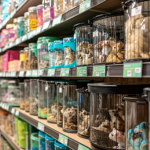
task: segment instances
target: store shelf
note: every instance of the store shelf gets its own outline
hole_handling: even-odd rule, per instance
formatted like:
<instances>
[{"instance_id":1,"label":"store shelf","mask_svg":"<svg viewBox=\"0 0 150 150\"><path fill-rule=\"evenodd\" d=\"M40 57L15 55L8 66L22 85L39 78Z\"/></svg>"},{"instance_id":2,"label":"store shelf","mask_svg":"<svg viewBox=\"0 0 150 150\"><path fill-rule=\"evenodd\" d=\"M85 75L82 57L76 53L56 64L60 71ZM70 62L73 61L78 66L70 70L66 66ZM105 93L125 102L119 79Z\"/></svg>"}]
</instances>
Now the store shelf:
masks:
<instances>
[{"instance_id":1,"label":"store shelf","mask_svg":"<svg viewBox=\"0 0 150 150\"><path fill-rule=\"evenodd\" d=\"M7 134L0 128L0 131L2 135L9 143L15 150L22 150L16 143L13 138L14 137L11 137Z\"/></svg>"},{"instance_id":2,"label":"store shelf","mask_svg":"<svg viewBox=\"0 0 150 150\"><path fill-rule=\"evenodd\" d=\"M39 119L37 116L33 116L23 110L20 109L15 107L15 110L19 111L19 118L23 119L24 120L32 125L37 128L38 126L38 122L42 123L44 126L45 127L44 130L45 133L51 136L57 140L58 140L59 136L59 134L62 134L66 136L67 138L68 136L68 147L69 147L74 150L78 150L78 148L79 144L80 144L88 148L89 149L91 149L91 145L88 139L84 139L79 137L77 134L78 133L68 133L63 131L62 128L58 127L57 126L56 124L48 123L47 120L43 119Z\"/></svg>"}]
</instances>

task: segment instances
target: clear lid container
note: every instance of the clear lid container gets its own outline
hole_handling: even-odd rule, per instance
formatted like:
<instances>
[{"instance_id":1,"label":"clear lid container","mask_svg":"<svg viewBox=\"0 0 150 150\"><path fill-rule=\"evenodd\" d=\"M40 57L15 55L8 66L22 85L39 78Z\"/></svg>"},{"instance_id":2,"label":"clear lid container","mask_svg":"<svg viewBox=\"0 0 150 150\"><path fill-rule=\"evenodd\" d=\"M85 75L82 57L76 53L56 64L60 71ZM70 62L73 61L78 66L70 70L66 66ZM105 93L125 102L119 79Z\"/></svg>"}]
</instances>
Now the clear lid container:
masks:
<instances>
[{"instance_id":1,"label":"clear lid container","mask_svg":"<svg viewBox=\"0 0 150 150\"><path fill-rule=\"evenodd\" d=\"M20 109L24 110L25 108L25 86L24 82L20 82L19 84L20 90Z\"/></svg>"},{"instance_id":2,"label":"clear lid container","mask_svg":"<svg viewBox=\"0 0 150 150\"><path fill-rule=\"evenodd\" d=\"M55 139L47 135L45 136L46 142L46 150L54 149L54 145Z\"/></svg>"},{"instance_id":3,"label":"clear lid container","mask_svg":"<svg viewBox=\"0 0 150 150\"><path fill-rule=\"evenodd\" d=\"M25 111L28 112L30 111L30 80L26 80L24 81L25 93Z\"/></svg>"}]
</instances>

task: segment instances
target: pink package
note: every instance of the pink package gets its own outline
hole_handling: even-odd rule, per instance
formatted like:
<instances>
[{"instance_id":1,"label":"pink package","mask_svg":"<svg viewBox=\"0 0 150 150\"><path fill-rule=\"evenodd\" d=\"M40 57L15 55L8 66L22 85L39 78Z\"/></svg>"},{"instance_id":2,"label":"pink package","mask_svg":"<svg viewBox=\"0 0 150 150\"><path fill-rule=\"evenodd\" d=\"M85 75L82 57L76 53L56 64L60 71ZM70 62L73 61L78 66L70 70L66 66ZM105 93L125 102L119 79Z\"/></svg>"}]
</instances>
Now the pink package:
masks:
<instances>
[{"instance_id":1,"label":"pink package","mask_svg":"<svg viewBox=\"0 0 150 150\"><path fill-rule=\"evenodd\" d=\"M10 50L6 50L8 51L2 56L2 71L8 71L8 62L11 61L15 60L19 60L19 51Z\"/></svg>"}]
</instances>

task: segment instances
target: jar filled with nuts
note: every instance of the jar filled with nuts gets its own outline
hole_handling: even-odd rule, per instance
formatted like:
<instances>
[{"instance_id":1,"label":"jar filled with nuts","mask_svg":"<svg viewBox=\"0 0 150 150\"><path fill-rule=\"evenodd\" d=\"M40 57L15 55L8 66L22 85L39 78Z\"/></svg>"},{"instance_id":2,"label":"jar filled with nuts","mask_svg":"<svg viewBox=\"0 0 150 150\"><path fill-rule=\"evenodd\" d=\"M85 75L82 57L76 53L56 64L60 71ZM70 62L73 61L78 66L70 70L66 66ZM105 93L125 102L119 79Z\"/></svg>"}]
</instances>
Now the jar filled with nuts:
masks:
<instances>
[{"instance_id":1,"label":"jar filled with nuts","mask_svg":"<svg viewBox=\"0 0 150 150\"><path fill-rule=\"evenodd\" d=\"M24 84L25 92L25 111L28 112L30 111L30 80L25 80L24 82L25 86Z\"/></svg>"},{"instance_id":2,"label":"jar filled with nuts","mask_svg":"<svg viewBox=\"0 0 150 150\"><path fill-rule=\"evenodd\" d=\"M25 89L24 91L25 87L23 86L25 86L24 82L20 82L19 84L20 92L20 109L24 110L25 108Z\"/></svg>"}]
</instances>

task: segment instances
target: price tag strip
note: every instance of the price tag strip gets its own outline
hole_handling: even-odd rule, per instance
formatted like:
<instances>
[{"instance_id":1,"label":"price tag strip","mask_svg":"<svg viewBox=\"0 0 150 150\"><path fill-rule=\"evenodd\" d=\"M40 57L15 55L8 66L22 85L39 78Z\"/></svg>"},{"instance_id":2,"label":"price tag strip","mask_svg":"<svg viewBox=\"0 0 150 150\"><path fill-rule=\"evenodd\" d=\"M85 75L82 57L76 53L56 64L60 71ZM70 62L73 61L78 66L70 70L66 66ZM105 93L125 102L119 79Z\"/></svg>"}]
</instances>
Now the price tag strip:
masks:
<instances>
[{"instance_id":1,"label":"price tag strip","mask_svg":"<svg viewBox=\"0 0 150 150\"><path fill-rule=\"evenodd\" d=\"M40 131L44 132L45 127L42 123L38 122L38 127L37 127Z\"/></svg>"},{"instance_id":2,"label":"price tag strip","mask_svg":"<svg viewBox=\"0 0 150 150\"><path fill-rule=\"evenodd\" d=\"M78 146L78 150L90 150L88 148L80 144Z\"/></svg>"},{"instance_id":3,"label":"price tag strip","mask_svg":"<svg viewBox=\"0 0 150 150\"><path fill-rule=\"evenodd\" d=\"M44 73L44 69L40 69L39 71L38 69L38 76L42 76Z\"/></svg>"},{"instance_id":4,"label":"price tag strip","mask_svg":"<svg viewBox=\"0 0 150 150\"><path fill-rule=\"evenodd\" d=\"M32 70L32 77L37 77L38 75L38 70Z\"/></svg>"},{"instance_id":5,"label":"price tag strip","mask_svg":"<svg viewBox=\"0 0 150 150\"><path fill-rule=\"evenodd\" d=\"M79 9L79 14L87 10L91 7L91 0L88 0L84 1L84 2L80 4Z\"/></svg>"},{"instance_id":6,"label":"price tag strip","mask_svg":"<svg viewBox=\"0 0 150 150\"><path fill-rule=\"evenodd\" d=\"M43 27L44 26L41 26L37 28L36 31L36 35L40 33Z\"/></svg>"},{"instance_id":7,"label":"price tag strip","mask_svg":"<svg viewBox=\"0 0 150 150\"><path fill-rule=\"evenodd\" d=\"M17 38L15 42L16 45L19 45L17 44L21 43L21 38Z\"/></svg>"},{"instance_id":8,"label":"price tag strip","mask_svg":"<svg viewBox=\"0 0 150 150\"><path fill-rule=\"evenodd\" d=\"M61 68L60 76L69 76L69 72L70 68Z\"/></svg>"},{"instance_id":9,"label":"price tag strip","mask_svg":"<svg viewBox=\"0 0 150 150\"><path fill-rule=\"evenodd\" d=\"M93 77L105 77L105 72L106 68L105 70L105 65L101 66L93 66Z\"/></svg>"},{"instance_id":10,"label":"price tag strip","mask_svg":"<svg viewBox=\"0 0 150 150\"><path fill-rule=\"evenodd\" d=\"M32 71L31 70L27 70L29 71L26 71L26 77L30 77L32 75Z\"/></svg>"},{"instance_id":11,"label":"price tag strip","mask_svg":"<svg viewBox=\"0 0 150 150\"><path fill-rule=\"evenodd\" d=\"M3 72L3 77L5 77L5 72Z\"/></svg>"},{"instance_id":12,"label":"price tag strip","mask_svg":"<svg viewBox=\"0 0 150 150\"><path fill-rule=\"evenodd\" d=\"M13 107L11 110L12 115L13 114L15 114L15 109Z\"/></svg>"},{"instance_id":13,"label":"price tag strip","mask_svg":"<svg viewBox=\"0 0 150 150\"><path fill-rule=\"evenodd\" d=\"M44 23L42 30L43 31L47 29L48 29L49 26L51 21L46 21L48 22Z\"/></svg>"},{"instance_id":14,"label":"price tag strip","mask_svg":"<svg viewBox=\"0 0 150 150\"><path fill-rule=\"evenodd\" d=\"M55 69L48 69L47 77L48 76L54 76L55 74Z\"/></svg>"},{"instance_id":15,"label":"price tag strip","mask_svg":"<svg viewBox=\"0 0 150 150\"><path fill-rule=\"evenodd\" d=\"M60 23L61 23L62 15L59 16L53 19L52 26L54 26Z\"/></svg>"},{"instance_id":16,"label":"price tag strip","mask_svg":"<svg viewBox=\"0 0 150 150\"><path fill-rule=\"evenodd\" d=\"M19 112L20 111L16 110L15 115L19 117Z\"/></svg>"},{"instance_id":17,"label":"price tag strip","mask_svg":"<svg viewBox=\"0 0 150 150\"><path fill-rule=\"evenodd\" d=\"M138 62L134 63L124 63L123 70L123 77L142 77L142 62Z\"/></svg>"},{"instance_id":18,"label":"price tag strip","mask_svg":"<svg viewBox=\"0 0 150 150\"><path fill-rule=\"evenodd\" d=\"M77 67L77 77L86 77L87 75L87 67L86 66L84 67Z\"/></svg>"},{"instance_id":19,"label":"price tag strip","mask_svg":"<svg viewBox=\"0 0 150 150\"><path fill-rule=\"evenodd\" d=\"M24 77L24 71L20 71L19 73L19 77Z\"/></svg>"},{"instance_id":20,"label":"price tag strip","mask_svg":"<svg viewBox=\"0 0 150 150\"><path fill-rule=\"evenodd\" d=\"M22 41L26 41L28 39L28 35L24 35L22 38Z\"/></svg>"},{"instance_id":21,"label":"price tag strip","mask_svg":"<svg viewBox=\"0 0 150 150\"><path fill-rule=\"evenodd\" d=\"M16 77L16 71L12 71L14 72L11 72L11 77Z\"/></svg>"},{"instance_id":22,"label":"price tag strip","mask_svg":"<svg viewBox=\"0 0 150 150\"><path fill-rule=\"evenodd\" d=\"M65 136L61 134L59 134L59 138L58 141L63 144L67 146L68 144L68 137Z\"/></svg>"}]
</instances>

